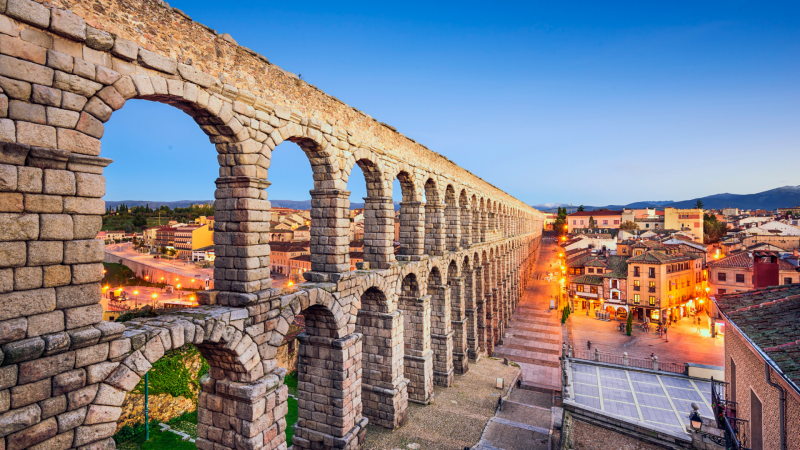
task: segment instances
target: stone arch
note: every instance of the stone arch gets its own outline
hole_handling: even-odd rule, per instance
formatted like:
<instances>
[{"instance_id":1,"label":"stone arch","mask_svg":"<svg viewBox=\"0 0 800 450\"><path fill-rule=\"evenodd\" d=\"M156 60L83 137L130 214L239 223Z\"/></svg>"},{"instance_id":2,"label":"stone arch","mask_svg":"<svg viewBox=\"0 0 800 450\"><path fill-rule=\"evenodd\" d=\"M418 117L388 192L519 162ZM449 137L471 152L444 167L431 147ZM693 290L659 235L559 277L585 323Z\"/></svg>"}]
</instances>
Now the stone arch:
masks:
<instances>
[{"instance_id":1,"label":"stone arch","mask_svg":"<svg viewBox=\"0 0 800 450\"><path fill-rule=\"evenodd\" d=\"M402 343L404 339L403 326L403 311L392 310L393 304L383 290L373 285L363 290L358 297L360 306L357 314L356 333L363 334L362 376L361 391L363 414L374 424L385 428L394 429L405 423L407 416L407 381L404 376Z\"/></svg>"},{"instance_id":2,"label":"stone arch","mask_svg":"<svg viewBox=\"0 0 800 450\"><path fill-rule=\"evenodd\" d=\"M420 260L425 250L425 211L422 199L422 191L415 182L413 170L404 164L400 168L397 176L402 192L402 199L400 213L400 245L398 252L399 259L405 261Z\"/></svg>"},{"instance_id":3,"label":"stone arch","mask_svg":"<svg viewBox=\"0 0 800 450\"><path fill-rule=\"evenodd\" d=\"M459 250L461 236L460 213L455 189L452 184L448 184L445 189L445 218L446 248L449 251L455 251Z\"/></svg>"},{"instance_id":4,"label":"stone arch","mask_svg":"<svg viewBox=\"0 0 800 450\"><path fill-rule=\"evenodd\" d=\"M348 244L343 225L350 204L346 184L352 166L346 158L367 159L389 180L389 171L406 172L414 192L412 201L420 201L426 180L434 184L429 204L442 207L448 179L461 201L460 182L466 185L474 209L484 214L473 221L486 233L486 213L498 202L523 205L432 152L300 80L251 51L193 22L180 12L153 0L144 0L133 9L158 32L142 35L111 8L92 10L93 2L71 2L73 12L30 0L14 0L36 16L8 8L2 13L12 32L29 28L46 37L40 42L19 43L37 52L3 56L3 77L35 91L33 96L2 87L4 96L50 115L51 109L70 119L55 125L8 112L0 128L3 186L13 186L9 194L24 199L8 216L14 225L1 230L3 245L14 246L9 254L27 259L19 264L29 270L67 269L56 284L0 293L7 320L30 323L31 316L51 324L79 321L34 338L18 339L6 344L33 349L18 361L6 352L3 369L19 363L17 389L35 389L28 373L63 357L69 367L52 377L84 369L87 384L64 394L82 398L86 406L113 407L125 390L111 386L132 383L146 367L148 347L198 340L214 369L202 386L205 405L198 430L201 447L282 448L287 396L274 356L296 314L305 314L309 330L301 336L301 367L314 369L313 377L303 378L303 402L294 447L312 449L311 439L342 442L344 447L357 447L364 433L360 390L328 389L337 383L359 385L364 338L356 330L357 314L353 307L369 291L368 297L403 289L396 272L420 279L399 304L409 328L418 331L419 346L406 353L403 368L418 383L414 401L427 402L432 392L433 359L430 341L430 297L425 294L428 267L444 268L444 235L436 234L431 248L437 265L415 262L410 269L388 269L389 287L377 282L354 295L352 287L364 280L364 272L349 273ZM104 251L95 239L103 211L103 168L111 162L99 155L104 122L132 98L168 103L190 114L217 148L220 170L217 182L216 290L197 293L202 306L185 314L177 313L124 325L100 321L98 270ZM270 288L268 243L263 234L270 216L266 193L272 150L286 140L300 145L314 171L311 282L328 283L325 290L305 285L301 290L288 293ZM75 429L52 437L57 446L76 442L94 448L110 443L115 410L94 408ZM541 214L527 208L520 221L524 264L529 267L540 244ZM36 424L13 423L15 431L3 437L8 447L30 447L41 443L34 431L51 426L55 419L38 417ZM13 174L34 171L44 185L36 193L20 186ZM221 430L232 401L241 431ZM28 195L47 194L56 206L51 211L26 200ZM103 37L101 43L87 39L86 16ZM43 357L42 342L46 341L65 345ZM213 58L207 58L207 47L186 44L202 41L214 46ZM489 267L472 258L473 272ZM44 235L46 230L58 229L58 234ZM262 401L271 406L258 413ZM432 168L430 174L414 167ZM80 354L70 366L71 354ZM224 395L226 408L218 409ZM479 250L493 252L488 244Z\"/></svg>"},{"instance_id":5,"label":"stone arch","mask_svg":"<svg viewBox=\"0 0 800 450\"><path fill-rule=\"evenodd\" d=\"M264 435L271 432L276 446L285 441L285 435L280 427L288 391L284 385L281 389L277 375L265 375L266 364L262 362L254 335L243 327L248 312L242 309L233 314L220 308L202 308L153 318L135 319L125 324L107 324L106 329L125 330L125 334L106 343L108 351L103 360L76 370L83 372L80 389L70 393L72 420L81 423L67 443L75 447L92 444L97 446L112 445L116 424L126 395L167 351L194 344L209 363L210 371L201 381L201 397L199 408L198 441L212 445L216 435L208 433L209 427L223 419L244 421L250 427L259 421L258 434L264 443ZM269 420L262 420L265 410L245 412L237 406L257 402L268 396L278 408L269 411ZM223 410L217 392L226 392L234 408ZM254 383L265 387L261 391L243 390L239 387ZM243 434L230 434L230 439L243 439Z\"/></svg>"},{"instance_id":6,"label":"stone arch","mask_svg":"<svg viewBox=\"0 0 800 450\"><path fill-rule=\"evenodd\" d=\"M463 248L468 248L472 243L473 234L472 233L472 211L470 207L470 203L466 189L462 188L459 194L458 205L459 210L460 226L461 233L460 240L460 246Z\"/></svg>"},{"instance_id":7,"label":"stone arch","mask_svg":"<svg viewBox=\"0 0 800 450\"><path fill-rule=\"evenodd\" d=\"M424 184L424 189L426 201L425 206L425 253L432 256L444 255L446 247L446 231L443 199L439 192L439 187L433 177L429 177Z\"/></svg>"},{"instance_id":8,"label":"stone arch","mask_svg":"<svg viewBox=\"0 0 800 450\"><path fill-rule=\"evenodd\" d=\"M391 184L387 179L380 160L375 154L359 147L351 157L346 169L347 177L356 163L361 168L365 178L367 190L367 196L364 200L364 259L370 269L388 269L395 260L393 243L394 239L394 209L391 191Z\"/></svg>"},{"instance_id":9,"label":"stone arch","mask_svg":"<svg viewBox=\"0 0 800 450\"><path fill-rule=\"evenodd\" d=\"M427 293L431 298L431 346L434 358L433 369L434 383L443 386L451 386L453 378L453 350L450 295L452 290L447 286L445 277L437 264L430 268L427 283Z\"/></svg>"},{"instance_id":10,"label":"stone arch","mask_svg":"<svg viewBox=\"0 0 800 450\"><path fill-rule=\"evenodd\" d=\"M433 353L431 349L431 296L423 294L423 287L420 283L416 273L410 272L404 275L400 284L399 307L403 315L404 345L404 367L405 377L410 380L407 388L409 401L417 403L426 404L430 402L433 392Z\"/></svg>"}]
</instances>

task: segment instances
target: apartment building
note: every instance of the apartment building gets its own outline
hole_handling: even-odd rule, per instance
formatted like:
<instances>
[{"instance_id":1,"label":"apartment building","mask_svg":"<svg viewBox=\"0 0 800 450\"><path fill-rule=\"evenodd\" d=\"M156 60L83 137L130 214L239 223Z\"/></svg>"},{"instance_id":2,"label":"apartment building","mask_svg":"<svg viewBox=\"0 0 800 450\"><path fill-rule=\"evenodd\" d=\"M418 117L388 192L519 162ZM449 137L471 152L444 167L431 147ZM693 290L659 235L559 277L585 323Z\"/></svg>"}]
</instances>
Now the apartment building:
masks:
<instances>
[{"instance_id":1,"label":"apartment building","mask_svg":"<svg viewBox=\"0 0 800 450\"><path fill-rule=\"evenodd\" d=\"M193 250L213 245L213 230L210 230L208 224L204 225L191 225L174 228L174 246L178 253L178 257L182 259L191 259Z\"/></svg>"},{"instance_id":2,"label":"apartment building","mask_svg":"<svg viewBox=\"0 0 800 450\"><path fill-rule=\"evenodd\" d=\"M627 259L627 303L634 317L641 320L647 317L652 321L667 320L670 316L685 317L694 309L702 308L700 302L705 294L705 284L706 278L703 266L703 258L696 254L679 252L670 247L663 250L648 250Z\"/></svg>"},{"instance_id":3,"label":"apartment building","mask_svg":"<svg viewBox=\"0 0 800 450\"><path fill-rule=\"evenodd\" d=\"M274 242L270 244L270 269L272 273L290 275L292 266L291 262L293 258L310 254L310 245L307 243L281 243Z\"/></svg>"},{"instance_id":4,"label":"apartment building","mask_svg":"<svg viewBox=\"0 0 800 450\"><path fill-rule=\"evenodd\" d=\"M678 209L670 207L666 207L664 211L664 229L684 231L690 233L696 241L702 243L704 239L703 217L704 211L698 208L690 209Z\"/></svg>"},{"instance_id":5,"label":"apartment building","mask_svg":"<svg viewBox=\"0 0 800 450\"><path fill-rule=\"evenodd\" d=\"M569 232L577 228L587 228L590 224L590 219L594 220L594 229L616 229L620 227L623 210L598 210L594 211L580 211L567 215L567 224Z\"/></svg>"},{"instance_id":6,"label":"apartment building","mask_svg":"<svg viewBox=\"0 0 800 450\"><path fill-rule=\"evenodd\" d=\"M778 276L768 281L768 285L772 286L800 283L800 274L797 266L781 258L778 252L766 251L762 250L753 252L742 251L726 257L708 262L709 286L712 295L717 295L749 291L758 288L766 287L767 285L758 285L755 273L756 258L760 264L772 263ZM765 256L774 256L768 261L764 260Z\"/></svg>"}]
</instances>

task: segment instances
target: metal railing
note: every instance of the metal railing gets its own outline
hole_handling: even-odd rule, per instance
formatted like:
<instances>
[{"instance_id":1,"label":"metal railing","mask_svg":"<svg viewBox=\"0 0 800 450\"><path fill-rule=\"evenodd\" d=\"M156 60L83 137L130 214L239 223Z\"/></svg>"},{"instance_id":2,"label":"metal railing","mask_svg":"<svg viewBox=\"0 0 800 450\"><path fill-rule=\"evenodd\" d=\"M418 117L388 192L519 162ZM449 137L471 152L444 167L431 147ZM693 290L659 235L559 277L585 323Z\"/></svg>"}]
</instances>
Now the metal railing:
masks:
<instances>
[{"instance_id":1,"label":"metal railing","mask_svg":"<svg viewBox=\"0 0 800 450\"><path fill-rule=\"evenodd\" d=\"M748 450L749 440L747 435L748 421L742 419L736 418L737 402L730 401L726 400L728 391L728 383L715 380L712 378L711 390L713 411L717 424L718 428L723 430L725 437L725 445L726 449L739 450Z\"/></svg>"},{"instance_id":2,"label":"metal railing","mask_svg":"<svg viewBox=\"0 0 800 450\"><path fill-rule=\"evenodd\" d=\"M600 353L598 349L594 351L576 350L570 352L572 358L630 367L642 369L662 371L679 374L687 374L687 366L681 363L659 362L657 355L649 359L639 358L629 358L626 351L622 355L614 354Z\"/></svg>"}]
</instances>

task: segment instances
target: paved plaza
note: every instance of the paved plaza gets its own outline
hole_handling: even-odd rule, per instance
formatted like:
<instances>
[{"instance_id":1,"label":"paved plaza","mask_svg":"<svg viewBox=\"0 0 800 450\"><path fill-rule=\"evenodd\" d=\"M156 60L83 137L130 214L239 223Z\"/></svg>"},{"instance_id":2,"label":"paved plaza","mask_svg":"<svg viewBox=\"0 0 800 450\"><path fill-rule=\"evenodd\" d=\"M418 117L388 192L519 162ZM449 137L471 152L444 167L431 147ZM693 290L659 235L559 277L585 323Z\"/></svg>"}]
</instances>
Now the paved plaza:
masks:
<instances>
[{"instance_id":1,"label":"paved plaza","mask_svg":"<svg viewBox=\"0 0 800 450\"><path fill-rule=\"evenodd\" d=\"M571 343L575 349L582 352L598 350L602 353L622 356L627 351L629 358L650 359L652 354L658 357L659 362L668 362L682 364L686 362L718 366L724 366L724 337L720 335L714 338L710 336L708 315L702 314L700 326L690 318L685 318L671 325L668 329L666 338L660 336L652 325L650 331L643 331L640 322L634 321L631 337L617 329L619 324L625 322L613 320L607 321L595 319L593 313L586 315L584 310L579 310L572 314L567 322ZM590 347L587 342L592 342Z\"/></svg>"}]
</instances>

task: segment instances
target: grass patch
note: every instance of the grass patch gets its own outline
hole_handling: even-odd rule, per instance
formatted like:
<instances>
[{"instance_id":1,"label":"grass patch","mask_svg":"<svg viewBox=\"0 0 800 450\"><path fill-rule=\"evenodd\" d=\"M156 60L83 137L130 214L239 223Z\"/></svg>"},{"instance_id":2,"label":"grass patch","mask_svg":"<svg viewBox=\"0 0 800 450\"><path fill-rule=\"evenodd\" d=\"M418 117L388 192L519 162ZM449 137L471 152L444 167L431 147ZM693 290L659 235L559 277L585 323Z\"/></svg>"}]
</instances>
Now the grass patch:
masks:
<instances>
[{"instance_id":1,"label":"grass patch","mask_svg":"<svg viewBox=\"0 0 800 450\"><path fill-rule=\"evenodd\" d=\"M289 390L289 395L297 397L298 381L298 373L295 371L285 376L284 383L288 386Z\"/></svg>"},{"instance_id":2,"label":"grass patch","mask_svg":"<svg viewBox=\"0 0 800 450\"><path fill-rule=\"evenodd\" d=\"M134 437L134 438L117 445L117 449L122 450L196 450L196 444L189 441L183 441L181 437L174 433L168 431L160 432L158 427L151 427L150 440L144 441L145 436L143 433Z\"/></svg>"}]
</instances>

